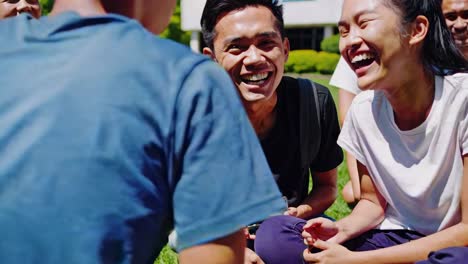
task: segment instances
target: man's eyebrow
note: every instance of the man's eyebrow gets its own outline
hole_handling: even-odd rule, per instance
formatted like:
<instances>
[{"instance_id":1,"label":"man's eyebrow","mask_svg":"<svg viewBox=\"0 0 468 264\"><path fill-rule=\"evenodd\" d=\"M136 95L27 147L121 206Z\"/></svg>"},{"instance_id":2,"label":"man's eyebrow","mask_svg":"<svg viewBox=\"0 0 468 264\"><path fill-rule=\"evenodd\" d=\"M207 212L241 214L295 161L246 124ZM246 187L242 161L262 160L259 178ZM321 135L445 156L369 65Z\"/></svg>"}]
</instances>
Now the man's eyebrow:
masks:
<instances>
[{"instance_id":1,"label":"man's eyebrow","mask_svg":"<svg viewBox=\"0 0 468 264\"><path fill-rule=\"evenodd\" d=\"M267 32L262 32L256 35L256 37L271 37L271 38L279 36L279 33L275 31L265 31Z\"/></svg>"},{"instance_id":2,"label":"man's eyebrow","mask_svg":"<svg viewBox=\"0 0 468 264\"><path fill-rule=\"evenodd\" d=\"M240 37L230 37L226 38L223 42L223 46L225 46L231 43L235 43L240 42L242 38Z\"/></svg>"},{"instance_id":3,"label":"man's eyebrow","mask_svg":"<svg viewBox=\"0 0 468 264\"><path fill-rule=\"evenodd\" d=\"M264 31L266 32L261 32L255 35L254 38L274 38L280 36L280 35L278 32L274 31ZM228 37L223 41L223 45L225 46L231 43L236 43L240 42L245 39L249 39L246 37L239 37L236 36L232 37Z\"/></svg>"}]
</instances>

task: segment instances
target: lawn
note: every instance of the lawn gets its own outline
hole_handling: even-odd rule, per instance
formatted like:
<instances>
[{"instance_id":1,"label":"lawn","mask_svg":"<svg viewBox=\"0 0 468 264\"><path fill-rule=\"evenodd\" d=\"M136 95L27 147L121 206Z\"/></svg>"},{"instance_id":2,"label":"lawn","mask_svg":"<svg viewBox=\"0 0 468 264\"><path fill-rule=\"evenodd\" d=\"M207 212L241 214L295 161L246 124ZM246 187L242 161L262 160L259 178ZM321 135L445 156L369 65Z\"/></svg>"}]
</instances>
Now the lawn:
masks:
<instances>
[{"instance_id":1,"label":"lawn","mask_svg":"<svg viewBox=\"0 0 468 264\"><path fill-rule=\"evenodd\" d=\"M349 214L351 210L348 206L344 201L341 195L341 190L349 178L347 169L344 161L338 168L338 186L340 191L338 198L335 202L326 212L326 214L336 219L340 219ZM332 86L328 85L328 83L330 76L326 75L312 74L303 74L299 75L295 74L286 74L290 76L297 77L309 78L319 83L328 87L336 103L338 102L337 94L338 94L337 88ZM166 246L162 251L159 257L154 263L157 264L174 264L178 263L177 258L177 254L170 249Z\"/></svg>"}]
</instances>

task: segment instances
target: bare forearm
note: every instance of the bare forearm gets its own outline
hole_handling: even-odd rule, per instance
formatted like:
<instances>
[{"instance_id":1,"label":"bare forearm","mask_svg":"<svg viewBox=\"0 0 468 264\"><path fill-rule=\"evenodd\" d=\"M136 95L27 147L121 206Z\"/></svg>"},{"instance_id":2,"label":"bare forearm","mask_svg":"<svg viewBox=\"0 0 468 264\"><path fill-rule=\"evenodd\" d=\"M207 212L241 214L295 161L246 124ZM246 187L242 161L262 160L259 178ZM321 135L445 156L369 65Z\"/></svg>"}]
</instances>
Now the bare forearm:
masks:
<instances>
[{"instance_id":1,"label":"bare forearm","mask_svg":"<svg viewBox=\"0 0 468 264\"><path fill-rule=\"evenodd\" d=\"M227 236L208 243L192 247L184 250L180 253L179 258L181 264L190 263L217 264L228 264L243 263L244 259L244 253L246 245L244 231L239 231Z\"/></svg>"},{"instance_id":2,"label":"bare forearm","mask_svg":"<svg viewBox=\"0 0 468 264\"><path fill-rule=\"evenodd\" d=\"M361 199L358 203L350 215L336 222L339 230L338 235L334 239L334 241L340 244L361 234L376 227L377 225L381 223L384 218L384 211L381 206L377 205L374 203L365 199Z\"/></svg>"},{"instance_id":3,"label":"bare forearm","mask_svg":"<svg viewBox=\"0 0 468 264\"><path fill-rule=\"evenodd\" d=\"M346 160L348 171L353 192L354 199L357 201L361 198L361 193L359 181L359 177L356 160L354 156L347 152L346 153Z\"/></svg>"},{"instance_id":4,"label":"bare forearm","mask_svg":"<svg viewBox=\"0 0 468 264\"><path fill-rule=\"evenodd\" d=\"M355 253L360 260L367 260L368 263L412 263L422 259L426 259L429 252L449 247L464 246L468 246L468 192L465 187L468 186L468 153L463 158L464 165L461 198L461 205L462 221L455 225L446 229L420 239L416 240L400 245L384 249L372 251ZM359 264L363 262L355 262Z\"/></svg>"},{"instance_id":5,"label":"bare forearm","mask_svg":"<svg viewBox=\"0 0 468 264\"><path fill-rule=\"evenodd\" d=\"M300 218L307 219L313 216L316 216L321 214L331 206L335 200L337 195L337 190L336 186L330 185L323 185L321 186L314 187L314 189L298 208L301 213L297 216ZM301 211L301 207L306 209Z\"/></svg>"},{"instance_id":6,"label":"bare forearm","mask_svg":"<svg viewBox=\"0 0 468 264\"><path fill-rule=\"evenodd\" d=\"M306 198L298 208L299 213L296 217L307 219L311 217L320 215L333 204L337 196L337 169L336 168L323 172L313 172L312 175L313 185L314 185L312 190L308 197Z\"/></svg>"}]
</instances>

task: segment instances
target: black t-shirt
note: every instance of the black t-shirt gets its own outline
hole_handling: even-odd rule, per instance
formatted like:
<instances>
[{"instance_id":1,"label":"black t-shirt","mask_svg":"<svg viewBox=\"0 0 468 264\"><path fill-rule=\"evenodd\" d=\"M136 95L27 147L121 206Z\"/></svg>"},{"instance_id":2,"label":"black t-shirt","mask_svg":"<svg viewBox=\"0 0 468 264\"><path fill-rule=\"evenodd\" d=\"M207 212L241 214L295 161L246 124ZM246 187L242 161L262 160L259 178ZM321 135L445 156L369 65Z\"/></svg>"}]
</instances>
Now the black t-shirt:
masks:
<instances>
[{"instance_id":1,"label":"black t-shirt","mask_svg":"<svg viewBox=\"0 0 468 264\"><path fill-rule=\"evenodd\" d=\"M262 147L280 190L284 196L288 199L289 206L297 206L308 196L309 174L309 170L302 170L299 144L300 136L299 124L300 120L299 97L299 87L297 79L285 76L277 89L278 101L276 107L277 115L275 124L268 136L261 140ZM341 149L336 142L340 131L336 109L333 99L328 89L320 84L316 84L320 108L321 128L321 141L319 150L309 163L310 165L309 169L313 172L322 172L330 170L338 166L343 161L343 154ZM317 138L317 128L310 131L310 136ZM318 114L314 112L309 116L315 116Z\"/></svg>"}]
</instances>

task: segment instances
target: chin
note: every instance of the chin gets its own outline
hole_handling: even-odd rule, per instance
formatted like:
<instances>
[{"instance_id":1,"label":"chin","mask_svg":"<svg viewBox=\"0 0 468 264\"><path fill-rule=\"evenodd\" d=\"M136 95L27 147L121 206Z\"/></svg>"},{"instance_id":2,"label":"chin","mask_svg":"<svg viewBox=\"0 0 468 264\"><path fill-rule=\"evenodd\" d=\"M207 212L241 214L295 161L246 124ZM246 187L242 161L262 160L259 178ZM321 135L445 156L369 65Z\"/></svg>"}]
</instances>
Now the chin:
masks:
<instances>
[{"instance_id":1,"label":"chin","mask_svg":"<svg viewBox=\"0 0 468 264\"><path fill-rule=\"evenodd\" d=\"M267 97L265 95L261 94L249 94L247 95L243 95L242 98L244 101L249 102L251 103L260 101L265 100L266 100Z\"/></svg>"},{"instance_id":2,"label":"chin","mask_svg":"<svg viewBox=\"0 0 468 264\"><path fill-rule=\"evenodd\" d=\"M372 87L374 82L365 77L360 77L358 80L358 84L359 88L363 91L372 90Z\"/></svg>"},{"instance_id":3,"label":"chin","mask_svg":"<svg viewBox=\"0 0 468 264\"><path fill-rule=\"evenodd\" d=\"M382 70L377 70L379 71L370 72L358 78L358 86L359 86L361 90L365 91L366 90L378 90L382 88L383 87L387 86L386 83L390 80L388 76L388 73L386 73ZM395 82L390 82L393 83Z\"/></svg>"}]
</instances>

